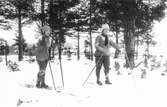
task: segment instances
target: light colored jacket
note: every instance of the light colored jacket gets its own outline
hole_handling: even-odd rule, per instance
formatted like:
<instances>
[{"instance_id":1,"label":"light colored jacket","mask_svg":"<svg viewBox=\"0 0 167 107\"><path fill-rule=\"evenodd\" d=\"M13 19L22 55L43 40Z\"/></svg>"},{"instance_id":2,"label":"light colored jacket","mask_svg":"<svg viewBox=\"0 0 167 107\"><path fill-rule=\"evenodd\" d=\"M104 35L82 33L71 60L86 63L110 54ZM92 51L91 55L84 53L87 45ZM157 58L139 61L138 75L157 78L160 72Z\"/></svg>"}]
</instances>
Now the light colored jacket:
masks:
<instances>
[{"instance_id":1,"label":"light colored jacket","mask_svg":"<svg viewBox=\"0 0 167 107\"><path fill-rule=\"evenodd\" d=\"M119 47L115 44L117 43L115 43L111 40L109 36L108 37L108 43L109 44L105 45L105 37L101 36L103 35L98 35L96 38L95 42L95 46L96 50L94 55L97 56L102 56L100 55L106 56L110 56L111 54L110 50L111 46L115 48L115 49L119 49Z\"/></svg>"}]
</instances>

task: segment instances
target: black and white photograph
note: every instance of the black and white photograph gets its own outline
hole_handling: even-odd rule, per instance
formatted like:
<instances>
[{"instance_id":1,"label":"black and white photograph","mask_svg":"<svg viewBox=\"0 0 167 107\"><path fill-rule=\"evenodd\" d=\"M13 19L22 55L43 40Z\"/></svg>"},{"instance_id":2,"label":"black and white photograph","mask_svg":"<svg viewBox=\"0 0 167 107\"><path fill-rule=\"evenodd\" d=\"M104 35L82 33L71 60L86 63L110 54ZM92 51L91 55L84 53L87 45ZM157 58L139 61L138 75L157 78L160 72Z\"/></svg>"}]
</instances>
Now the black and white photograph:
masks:
<instances>
[{"instance_id":1,"label":"black and white photograph","mask_svg":"<svg viewBox=\"0 0 167 107\"><path fill-rule=\"evenodd\" d=\"M0 0L0 107L167 107L167 103L166 99L167 95L167 23L167 0Z\"/></svg>"}]
</instances>

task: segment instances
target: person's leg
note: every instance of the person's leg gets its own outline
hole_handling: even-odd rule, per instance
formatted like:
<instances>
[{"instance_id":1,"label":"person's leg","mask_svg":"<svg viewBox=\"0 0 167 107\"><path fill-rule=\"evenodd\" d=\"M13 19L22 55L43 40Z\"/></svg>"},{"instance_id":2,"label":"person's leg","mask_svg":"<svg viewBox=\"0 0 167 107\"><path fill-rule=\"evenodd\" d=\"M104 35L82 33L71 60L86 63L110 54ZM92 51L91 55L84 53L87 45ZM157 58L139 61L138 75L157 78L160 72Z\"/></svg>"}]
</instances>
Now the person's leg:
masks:
<instances>
[{"instance_id":1,"label":"person's leg","mask_svg":"<svg viewBox=\"0 0 167 107\"><path fill-rule=\"evenodd\" d=\"M43 71L42 80L41 87L44 88L48 88L48 85L46 85L45 80L45 73L48 62L48 60L45 60L43 64L43 69L42 67Z\"/></svg>"},{"instance_id":2,"label":"person's leg","mask_svg":"<svg viewBox=\"0 0 167 107\"><path fill-rule=\"evenodd\" d=\"M42 68L43 64L43 62L41 61L37 61L39 66L39 71L37 75L37 81L36 86L37 88L41 88L42 86L41 87L42 81L42 75L44 75L44 72Z\"/></svg>"},{"instance_id":3,"label":"person's leg","mask_svg":"<svg viewBox=\"0 0 167 107\"><path fill-rule=\"evenodd\" d=\"M37 79L36 86L37 88L41 88L41 80L40 76L41 78L40 74L40 70L37 75Z\"/></svg>"},{"instance_id":4,"label":"person's leg","mask_svg":"<svg viewBox=\"0 0 167 107\"><path fill-rule=\"evenodd\" d=\"M104 71L106 80L105 81L106 84L111 84L111 82L109 80L109 76L110 62L110 57L109 56L105 56L103 61Z\"/></svg>"},{"instance_id":5,"label":"person's leg","mask_svg":"<svg viewBox=\"0 0 167 107\"><path fill-rule=\"evenodd\" d=\"M102 85L101 81L100 80L100 69L101 71L103 57L97 56L95 57L96 69L96 74L97 80L97 84Z\"/></svg>"},{"instance_id":6,"label":"person's leg","mask_svg":"<svg viewBox=\"0 0 167 107\"><path fill-rule=\"evenodd\" d=\"M46 72L47 63L48 65L48 60L45 60L44 63L43 68Z\"/></svg>"},{"instance_id":7,"label":"person's leg","mask_svg":"<svg viewBox=\"0 0 167 107\"><path fill-rule=\"evenodd\" d=\"M47 88L48 87L45 83L45 72L47 64L48 61L44 60L46 61L38 61L39 67L39 71L37 75L37 80L36 87L39 88Z\"/></svg>"},{"instance_id":8,"label":"person's leg","mask_svg":"<svg viewBox=\"0 0 167 107\"><path fill-rule=\"evenodd\" d=\"M43 88L44 78L45 74L44 70L40 70L40 71L37 76L38 78L37 77L37 82L36 87L39 88Z\"/></svg>"}]
</instances>

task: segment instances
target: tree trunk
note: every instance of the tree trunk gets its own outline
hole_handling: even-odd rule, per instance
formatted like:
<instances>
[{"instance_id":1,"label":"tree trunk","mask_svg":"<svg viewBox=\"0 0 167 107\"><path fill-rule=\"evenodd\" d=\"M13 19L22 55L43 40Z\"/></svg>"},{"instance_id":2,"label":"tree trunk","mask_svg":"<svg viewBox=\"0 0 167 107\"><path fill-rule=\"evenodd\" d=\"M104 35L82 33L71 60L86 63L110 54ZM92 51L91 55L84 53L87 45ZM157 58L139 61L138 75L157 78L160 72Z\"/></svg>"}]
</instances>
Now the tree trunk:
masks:
<instances>
[{"instance_id":1,"label":"tree trunk","mask_svg":"<svg viewBox=\"0 0 167 107\"><path fill-rule=\"evenodd\" d=\"M136 44L137 42L136 51L136 59L138 59L138 54L139 42L139 35L137 35L137 39Z\"/></svg>"},{"instance_id":2,"label":"tree trunk","mask_svg":"<svg viewBox=\"0 0 167 107\"><path fill-rule=\"evenodd\" d=\"M80 58L80 39L79 28L78 29L78 43L77 56L78 61Z\"/></svg>"},{"instance_id":3,"label":"tree trunk","mask_svg":"<svg viewBox=\"0 0 167 107\"><path fill-rule=\"evenodd\" d=\"M21 9L18 9L18 26L19 40L19 44L18 49L19 47L19 53L18 60L21 61L22 61L23 57L23 45L22 41L23 43L22 31L21 18Z\"/></svg>"},{"instance_id":4,"label":"tree trunk","mask_svg":"<svg viewBox=\"0 0 167 107\"><path fill-rule=\"evenodd\" d=\"M41 0L41 14L42 18L41 16L41 23L43 27L45 22L44 9L44 4L45 0Z\"/></svg>"},{"instance_id":5,"label":"tree trunk","mask_svg":"<svg viewBox=\"0 0 167 107\"><path fill-rule=\"evenodd\" d=\"M90 9L89 7L90 15L90 21L89 25L90 29L89 34L90 32L90 59L93 60L93 52L92 39L92 25L91 27L92 21L92 2L91 1L93 0L90 0Z\"/></svg>"},{"instance_id":6,"label":"tree trunk","mask_svg":"<svg viewBox=\"0 0 167 107\"><path fill-rule=\"evenodd\" d=\"M146 67L148 67L148 63L149 53L149 40L147 38L146 43L145 56L145 62L144 60L145 66Z\"/></svg>"},{"instance_id":7,"label":"tree trunk","mask_svg":"<svg viewBox=\"0 0 167 107\"><path fill-rule=\"evenodd\" d=\"M55 48L55 46L52 39L52 47L51 45L52 53L52 58L56 57L55 56L55 52L54 54ZM52 34L53 34L53 33L52 32Z\"/></svg>"},{"instance_id":8,"label":"tree trunk","mask_svg":"<svg viewBox=\"0 0 167 107\"><path fill-rule=\"evenodd\" d=\"M51 45L51 50L50 57L51 55L53 59L55 56L54 52L55 50L55 45L53 41L57 42L56 41L56 40L53 39L54 32L53 29L54 24L53 21L53 0L50 1L50 5L49 9L50 7L49 16L50 20L49 18L49 24L51 27L52 40ZM40 10L43 11L44 14L44 9L42 9ZM43 5L45 4L43 3L42 3ZM43 8L45 7L43 6L42 6ZM44 0L43 1L44 3Z\"/></svg>"},{"instance_id":9,"label":"tree trunk","mask_svg":"<svg viewBox=\"0 0 167 107\"><path fill-rule=\"evenodd\" d=\"M125 25L124 39L125 43L126 59L126 66L131 68L132 70L134 67L134 63L135 49L135 37L133 36L134 34L134 18L130 17L132 18L127 18L126 22L125 23L126 27Z\"/></svg>"},{"instance_id":10,"label":"tree trunk","mask_svg":"<svg viewBox=\"0 0 167 107\"><path fill-rule=\"evenodd\" d=\"M116 23L116 43L118 46L118 27ZM118 50L115 50L115 54L114 58L118 58Z\"/></svg>"},{"instance_id":11,"label":"tree trunk","mask_svg":"<svg viewBox=\"0 0 167 107\"><path fill-rule=\"evenodd\" d=\"M8 52L7 54L7 41L5 41L5 55L6 67L8 65L8 61L7 56Z\"/></svg>"}]
</instances>

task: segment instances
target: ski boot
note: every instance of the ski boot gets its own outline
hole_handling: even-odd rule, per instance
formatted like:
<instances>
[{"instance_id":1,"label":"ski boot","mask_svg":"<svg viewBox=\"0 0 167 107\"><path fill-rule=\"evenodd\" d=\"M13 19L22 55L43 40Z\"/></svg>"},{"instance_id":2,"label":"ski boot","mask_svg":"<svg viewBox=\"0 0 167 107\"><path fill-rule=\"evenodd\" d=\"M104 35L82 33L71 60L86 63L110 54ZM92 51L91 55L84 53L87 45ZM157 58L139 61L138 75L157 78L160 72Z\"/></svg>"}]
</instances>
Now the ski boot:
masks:
<instances>
[{"instance_id":1,"label":"ski boot","mask_svg":"<svg viewBox=\"0 0 167 107\"><path fill-rule=\"evenodd\" d=\"M105 84L112 84L109 80L108 76L105 81Z\"/></svg>"},{"instance_id":2,"label":"ski boot","mask_svg":"<svg viewBox=\"0 0 167 107\"><path fill-rule=\"evenodd\" d=\"M45 72L39 72L37 76L37 80L36 87L39 88L43 88L45 86L46 87L44 82Z\"/></svg>"},{"instance_id":3,"label":"ski boot","mask_svg":"<svg viewBox=\"0 0 167 107\"><path fill-rule=\"evenodd\" d=\"M41 88L43 88L48 89L49 87L49 86L45 84L45 72L42 76Z\"/></svg>"},{"instance_id":4,"label":"ski boot","mask_svg":"<svg viewBox=\"0 0 167 107\"><path fill-rule=\"evenodd\" d=\"M101 81L97 81L97 84L101 86L102 84L102 82Z\"/></svg>"},{"instance_id":5,"label":"ski boot","mask_svg":"<svg viewBox=\"0 0 167 107\"><path fill-rule=\"evenodd\" d=\"M37 75L37 80L36 87L38 88L42 88L41 85L42 78L41 77L41 73L40 71Z\"/></svg>"}]
</instances>

